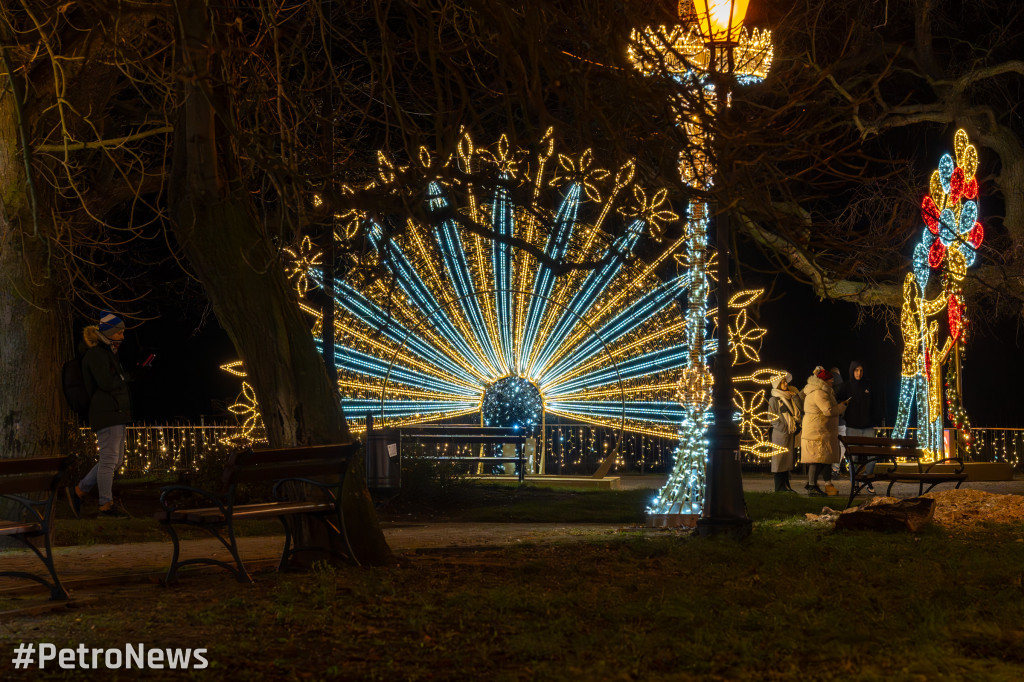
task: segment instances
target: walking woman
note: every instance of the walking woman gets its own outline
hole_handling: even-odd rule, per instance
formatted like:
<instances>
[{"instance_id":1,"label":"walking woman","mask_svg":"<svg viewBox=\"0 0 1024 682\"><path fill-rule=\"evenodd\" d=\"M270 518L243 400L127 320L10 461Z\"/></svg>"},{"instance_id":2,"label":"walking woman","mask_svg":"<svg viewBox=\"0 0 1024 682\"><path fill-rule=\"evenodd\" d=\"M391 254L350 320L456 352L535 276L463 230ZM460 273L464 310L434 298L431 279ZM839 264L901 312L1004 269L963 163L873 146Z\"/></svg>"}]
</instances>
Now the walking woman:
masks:
<instances>
[{"instance_id":1,"label":"walking woman","mask_svg":"<svg viewBox=\"0 0 1024 682\"><path fill-rule=\"evenodd\" d=\"M774 476L774 492L794 492L790 482L790 473L795 465L795 453L796 437L800 430L802 414L801 397L797 390L789 384L793 377L788 372L775 378L772 383L771 396L768 403L768 408L773 417L771 437L772 443L786 449L772 456L771 469Z\"/></svg>"},{"instance_id":2,"label":"walking woman","mask_svg":"<svg viewBox=\"0 0 1024 682\"><path fill-rule=\"evenodd\" d=\"M818 485L818 478L824 469L839 461L838 434L838 417L845 412L848 401L837 404L832 386L833 376L828 370L819 369L816 374L809 377L804 392L801 449L801 463L808 464L808 482L806 487L810 496L828 496Z\"/></svg>"}]
</instances>

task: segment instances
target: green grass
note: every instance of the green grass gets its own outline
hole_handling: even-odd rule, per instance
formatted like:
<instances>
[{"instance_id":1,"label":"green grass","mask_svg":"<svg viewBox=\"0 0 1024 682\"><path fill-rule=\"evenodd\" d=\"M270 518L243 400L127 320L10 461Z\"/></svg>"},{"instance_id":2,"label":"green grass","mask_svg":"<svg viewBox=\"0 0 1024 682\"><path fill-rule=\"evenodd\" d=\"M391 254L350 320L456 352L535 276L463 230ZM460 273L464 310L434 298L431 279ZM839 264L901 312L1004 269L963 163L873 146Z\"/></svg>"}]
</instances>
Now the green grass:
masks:
<instances>
[{"instance_id":1,"label":"green grass","mask_svg":"<svg viewBox=\"0 0 1024 682\"><path fill-rule=\"evenodd\" d=\"M442 499L434 499L427 512L413 508L400 516L393 515L386 507L381 514L382 521L424 518L466 522L577 523L644 524L644 509L654 496L653 490L588 491L553 489L530 485L512 486L497 484L464 484L454 488ZM132 519L60 518L55 525L54 542L56 546L157 542L168 539L150 515L138 503L129 507L138 515ZM800 495L781 495L769 493L746 493L748 514L756 522L801 517L808 512L818 513L824 505L835 507L845 504L845 498L810 498ZM281 533L281 525L275 520L240 522L237 527L239 535L273 535ZM207 537L202 531L191 531L181 528L183 537Z\"/></svg>"},{"instance_id":2,"label":"green grass","mask_svg":"<svg viewBox=\"0 0 1024 682\"><path fill-rule=\"evenodd\" d=\"M389 567L320 566L307 574L260 573L255 586L238 585L224 572L185 576L175 589L144 585L104 588L101 602L68 612L0 620L0 646L8 650L23 639L75 646L122 646L125 641L150 645L208 647L212 668L198 679L563 680L797 679L806 680L1017 680L1024 676L1024 526L991 526L956 535L934 527L921 534L841 533L777 518L757 521L749 540L705 539L678 532L624 533L614 539L557 545L520 545L471 552L438 550L405 556ZM5 679L37 679L35 671L19 678L5 672Z\"/></svg>"}]
</instances>

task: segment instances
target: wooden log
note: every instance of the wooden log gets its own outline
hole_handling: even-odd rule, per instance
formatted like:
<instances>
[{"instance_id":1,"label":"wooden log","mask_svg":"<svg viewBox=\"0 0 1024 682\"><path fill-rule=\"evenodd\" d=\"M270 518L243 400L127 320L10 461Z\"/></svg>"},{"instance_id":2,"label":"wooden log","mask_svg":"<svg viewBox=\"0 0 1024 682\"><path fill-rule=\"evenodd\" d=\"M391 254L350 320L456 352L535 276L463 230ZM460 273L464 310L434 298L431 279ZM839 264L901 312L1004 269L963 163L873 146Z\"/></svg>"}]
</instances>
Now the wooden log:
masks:
<instances>
[{"instance_id":1,"label":"wooden log","mask_svg":"<svg viewBox=\"0 0 1024 682\"><path fill-rule=\"evenodd\" d=\"M835 528L839 530L869 530L918 532L933 519L936 502L930 498L917 497L900 500L896 502L865 505L846 510L837 518Z\"/></svg>"}]
</instances>

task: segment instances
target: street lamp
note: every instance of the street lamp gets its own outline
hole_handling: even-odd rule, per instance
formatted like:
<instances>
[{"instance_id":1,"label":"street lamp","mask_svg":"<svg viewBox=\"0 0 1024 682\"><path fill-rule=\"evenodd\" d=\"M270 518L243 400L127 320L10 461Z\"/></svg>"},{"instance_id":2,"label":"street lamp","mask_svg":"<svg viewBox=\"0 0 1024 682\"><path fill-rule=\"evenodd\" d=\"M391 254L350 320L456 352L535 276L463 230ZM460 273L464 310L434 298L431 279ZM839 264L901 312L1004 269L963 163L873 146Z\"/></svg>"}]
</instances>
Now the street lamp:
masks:
<instances>
[{"instance_id":1,"label":"street lamp","mask_svg":"<svg viewBox=\"0 0 1024 682\"><path fill-rule=\"evenodd\" d=\"M728 276L730 256L730 229L728 212L722 211L716 215L715 245L718 253L717 299L717 352L713 368L714 384L712 402L713 426L711 432L704 505L697 527L701 535L727 534L744 537L750 534L751 521L747 516L743 494L740 455L740 430L733 420L733 385L730 373L728 328L730 288ZM701 36L710 53L708 72L716 108L715 115L720 129L727 129L729 121L729 99L733 75L733 51L738 42L749 0L694 0L696 19ZM724 187L731 179L731 159L727 161L718 156L718 178Z\"/></svg>"}]
</instances>

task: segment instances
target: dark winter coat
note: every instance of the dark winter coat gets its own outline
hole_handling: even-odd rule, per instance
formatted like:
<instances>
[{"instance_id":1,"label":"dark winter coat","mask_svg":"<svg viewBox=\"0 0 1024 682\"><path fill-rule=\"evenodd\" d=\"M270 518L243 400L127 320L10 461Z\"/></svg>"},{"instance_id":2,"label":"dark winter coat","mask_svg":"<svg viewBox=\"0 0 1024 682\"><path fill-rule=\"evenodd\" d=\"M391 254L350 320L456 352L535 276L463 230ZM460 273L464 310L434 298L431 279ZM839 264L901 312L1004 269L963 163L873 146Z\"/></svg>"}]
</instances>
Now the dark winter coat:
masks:
<instances>
[{"instance_id":1,"label":"dark winter coat","mask_svg":"<svg viewBox=\"0 0 1024 682\"><path fill-rule=\"evenodd\" d=\"M878 426L876 419L875 403L871 383L866 377L859 380L855 379L853 375L855 369L863 366L861 362L853 361L850 366L850 376L836 392L836 399L841 402L849 397L850 401L844 415L846 426L861 429Z\"/></svg>"},{"instance_id":2,"label":"dark winter coat","mask_svg":"<svg viewBox=\"0 0 1024 682\"><path fill-rule=\"evenodd\" d=\"M89 424L92 429L98 430L111 426L128 424L131 420L131 401L125 373L116 355L109 344L105 343L98 338L100 333L96 327L87 327L83 335L88 348L83 356L82 367L85 384L91 396L89 411Z\"/></svg>"}]
</instances>

